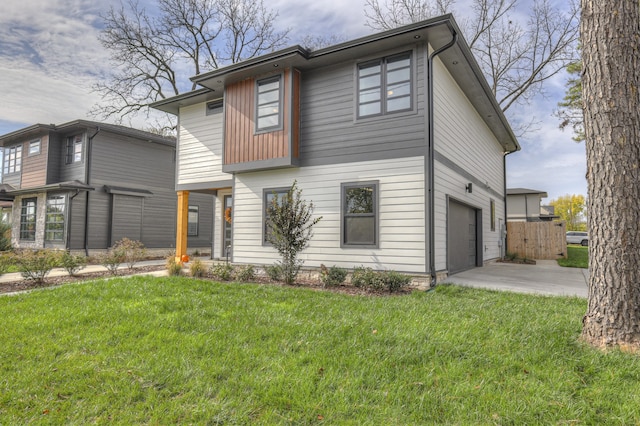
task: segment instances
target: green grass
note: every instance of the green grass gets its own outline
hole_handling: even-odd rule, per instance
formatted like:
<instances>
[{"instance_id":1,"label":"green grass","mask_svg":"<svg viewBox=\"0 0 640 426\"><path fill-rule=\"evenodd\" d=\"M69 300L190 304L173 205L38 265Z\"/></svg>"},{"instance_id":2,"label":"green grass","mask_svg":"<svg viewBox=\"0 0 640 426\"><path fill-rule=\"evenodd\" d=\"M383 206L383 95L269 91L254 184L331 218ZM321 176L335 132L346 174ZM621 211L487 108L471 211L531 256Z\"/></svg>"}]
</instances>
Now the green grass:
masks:
<instances>
[{"instance_id":1,"label":"green grass","mask_svg":"<svg viewBox=\"0 0 640 426\"><path fill-rule=\"evenodd\" d=\"M0 299L0 424L341 424L364 425L444 424L638 424L640 420L640 358L615 351L604 355L579 343L582 316L586 310L585 299L540 297L439 285L436 291L389 297L350 296L288 287L242 284L220 284L178 277L156 278L137 277L66 286Z\"/></svg>"},{"instance_id":2,"label":"green grass","mask_svg":"<svg viewBox=\"0 0 640 426\"><path fill-rule=\"evenodd\" d=\"M558 259L557 261L560 266L567 267L584 268L588 268L588 247L576 245L567 245L567 253L568 257L565 259Z\"/></svg>"}]
</instances>

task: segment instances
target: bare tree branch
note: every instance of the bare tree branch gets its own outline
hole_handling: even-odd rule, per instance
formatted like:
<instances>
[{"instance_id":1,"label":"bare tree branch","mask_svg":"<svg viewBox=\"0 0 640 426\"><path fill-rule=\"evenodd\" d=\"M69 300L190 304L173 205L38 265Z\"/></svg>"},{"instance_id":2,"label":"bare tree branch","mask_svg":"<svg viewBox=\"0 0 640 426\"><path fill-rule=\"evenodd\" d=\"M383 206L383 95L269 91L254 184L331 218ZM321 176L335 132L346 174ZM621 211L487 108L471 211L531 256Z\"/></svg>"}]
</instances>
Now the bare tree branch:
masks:
<instances>
[{"instance_id":1,"label":"bare tree branch","mask_svg":"<svg viewBox=\"0 0 640 426\"><path fill-rule=\"evenodd\" d=\"M157 8L150 13L140 6L137 0L123 0L119 8L111 8L103 17L105 26L100 37L101 44L111 52L111 59L114 70L107 80L94 86L94 90L102 95L102 102L94 106L91 112L93 116L121 121L126 117L130 119L141 112L149 115L148 104L196 88L188 77L275 50L287 42L288 30L276 31L275 26L276 13L264 7L262 0L254 2L249 0L157 0Z\"/></svg>"},{"instance_id":2,"label":"bare tree branch","mask_svg":"<svg viewBox=\"0 0 640 426\"><path fill-rule=\"evenodd\" d=\"M566 10L560 10L551 6L548 0L534 0L527 20L517 19L517 0L473 0L473 16L461 21L462 30L503 111L507 110L515 104L529 102L532 97L543 92L544 83L578 58L576 49L578 34L579 8L575 0L570 0ZM367 0L365 12L368 26L374 29L383 30L418 21L447 12L453 12L454 0L387 0L381 5L378 0Z\"/></svg>"}]
</instances>

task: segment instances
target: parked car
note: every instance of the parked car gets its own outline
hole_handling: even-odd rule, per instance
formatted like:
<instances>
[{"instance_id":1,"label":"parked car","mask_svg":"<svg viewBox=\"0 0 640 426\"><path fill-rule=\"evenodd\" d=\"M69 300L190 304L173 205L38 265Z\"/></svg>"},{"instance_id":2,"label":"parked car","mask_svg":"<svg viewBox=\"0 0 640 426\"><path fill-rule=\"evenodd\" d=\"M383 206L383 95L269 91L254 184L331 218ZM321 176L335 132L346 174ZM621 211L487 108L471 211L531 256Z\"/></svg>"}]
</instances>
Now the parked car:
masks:
<instances>
[{"instance_id":1,"label":"parked car","mask_svg":"<svg viewBox=\"0 0 640 426\"><path fill-rule=\"evenodd\" d=\"M588 246L588 242L589 238L587 232L577 231L570 231L566 233L566 240L567 244L579 244L583 246Z\"/></svg>"}]
</instances>

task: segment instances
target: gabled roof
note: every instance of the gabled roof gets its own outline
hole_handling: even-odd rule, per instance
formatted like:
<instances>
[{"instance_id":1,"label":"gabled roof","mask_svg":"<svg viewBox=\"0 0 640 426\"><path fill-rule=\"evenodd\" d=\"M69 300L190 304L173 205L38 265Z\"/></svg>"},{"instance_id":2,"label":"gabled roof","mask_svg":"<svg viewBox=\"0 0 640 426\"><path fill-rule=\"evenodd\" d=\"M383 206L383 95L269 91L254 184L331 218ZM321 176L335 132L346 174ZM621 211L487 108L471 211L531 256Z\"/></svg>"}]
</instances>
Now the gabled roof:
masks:
<instances>
[{"instance_id":1,"label":"gabled roof","mask_svg":"<svg viewBox=\"0 0 640 426\"><path fill-rule=\"evenodd\" d=\"M507 195L530 195L539 194L544 198L548 197L548 196L547 192L543 191L536 190L523 188L508 188L507 191Z\"/></svg>"},{"instance_id":2,"label":"gabled roof","mask_svg":"<svg viewBox=\"0 0 640 426\"><path fill-rule=\"evenodd\" d=\"M349 41L311 52L297 45L192 77L192 81L205 88L152 103L152 107L177 115L180 107L191 105L205 101L222 98L226 85L279 68L295 67L301 70L316 68L372 55L385 50L405 45L413 45L420 40L426 41L435 49L450 43L454 33L458 34L455 44L437 56L444 65L507 152L515 151L520 149L517 139L495 98L481 70L464 39L452 15L448 14L442 16L379 33Z\"/></svg>"},{"instance_id":3,"label":"gabled roof","mask_svg":"<svg viewBox=\"0 0 640 426\"><path fill-rule=\"evenodd\" d=\"M176 146L176 141L174 137L167 137L141 130L119 125L83 120L75 120L70 122L59 125L51 124L37 124L0 136L0 146L4 146L19 141L30 138L35 138L49 132L58 132L67 133L92 129L95 131L102 130L112 133L144 140L149 142L172 146Z\"/></svg>"}]
</instances>

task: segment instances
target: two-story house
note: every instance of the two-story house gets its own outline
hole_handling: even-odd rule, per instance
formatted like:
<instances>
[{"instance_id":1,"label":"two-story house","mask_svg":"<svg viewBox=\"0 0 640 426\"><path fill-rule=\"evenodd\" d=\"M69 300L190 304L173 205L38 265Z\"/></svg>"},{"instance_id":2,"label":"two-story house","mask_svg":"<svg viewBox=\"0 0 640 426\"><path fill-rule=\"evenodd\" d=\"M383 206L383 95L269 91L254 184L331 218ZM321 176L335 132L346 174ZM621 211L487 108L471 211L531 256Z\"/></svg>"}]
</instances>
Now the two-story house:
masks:
<instances>
[{"instance_id":1,"label":"two-story house","mask_svg":"<svg viewBox=\"0 0 640 426\"><path fill-rule=\"evenodd\" d=\"M123 237L141 241L150 249L173 249L175 245L177 195L175 191L175 139L121 126L81 120L58 125L38 124L0 136L0 145L3 149L1 200L12 202L12 214L4 214L12 222L12 245L18 248L53 248L83 251L88 254L90 250L105 249ZM211 248L213 198L211 194L197 194L188 205L188 236L190 248Z\"/></svg>"},{"instance_id":2,"label":"two-story house","mask_svg":"<svg viewBox=\"0 0 640 426\"><path fill-rule=\"evenodd\" d=\"M230 246L232 262L266 265L278 261L278 255L266 240L266 206L274 195L285 192L296 180L304 198L313 201L316 215L321 217L308 248L301 254L306 266L335 265L350 268L361 265L430 276L432 284L438 277L473 267L499 257L503 243L500 228L505 222L505 154L521 148L451 15L447 15L310 52L298 45L192 77L201 88L151 105L179 117L176 186L179 198L177 253L186 250L186 211L191 195L203 191L216 191L214 256L223 257Z\"/></svg>"},{"instance_id":3,"label":"two-story house","mask_svg":"<svg viewBox=\"0 0 640 426\"><path fill-rule=\"evenodd\" d=\"M531 222L552 221L560 217L555 214L553 206L546 206L542 205L542 199L548 197L548 194L544 191L522 188L507 188L507 220L518 222Z\"/></svg>"}]
</instances>

